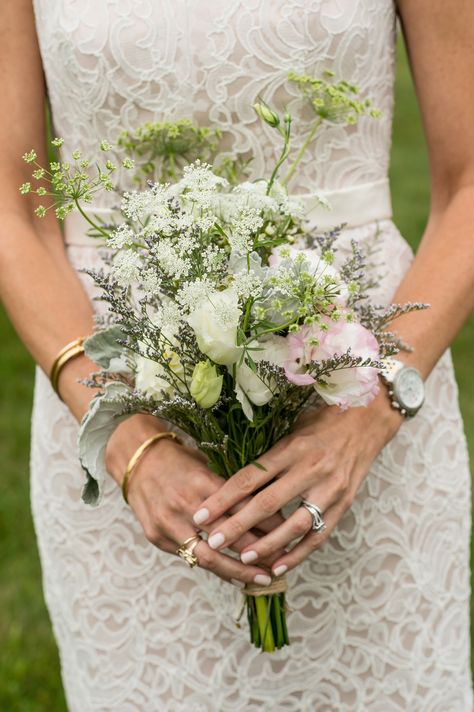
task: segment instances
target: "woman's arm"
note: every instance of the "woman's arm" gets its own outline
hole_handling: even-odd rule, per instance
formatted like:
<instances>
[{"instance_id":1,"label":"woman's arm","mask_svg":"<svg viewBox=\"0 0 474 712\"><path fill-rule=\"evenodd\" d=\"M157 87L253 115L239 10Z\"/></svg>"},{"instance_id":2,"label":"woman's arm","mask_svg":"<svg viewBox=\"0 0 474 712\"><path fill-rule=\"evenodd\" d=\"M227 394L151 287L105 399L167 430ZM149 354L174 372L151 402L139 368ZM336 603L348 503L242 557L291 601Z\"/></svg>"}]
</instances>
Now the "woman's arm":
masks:
<instances>
[{"instance_id":1,"label":"woman's arm","mask_svg":"<svg viewBox=\"0 0 474 712\"><path fill-rule=\"evenodd\" d=\"M48 373L59 350L68 342L91 333L93 328L93 308L67 258L61 234L54 214L41 221L34 215L34 201L20 195L19 186L30 178L21 156L33 147L37 149L40 164L46 165L44 109L44 81L31 0L2 0L0 19L0 94L2 105L0 115L0 296L18 333L37 363ZM161 440L140 461L129 488L130 502L149 540L161 549L173 553L184 540L196 533L191 514L201 500L217 490L222 480L207 469L205 459L195 451ZM119 426L108 448L108 468L119 484L133 451L149 436L164 427L157 419L146 416L135 416ZM98 368L84 356L72 360L62 371L59 386L62 398L79 420L86 411L94 392L76 382ZM202 541L196 550L200 565L226 580L253 582L256 576L264 576L270 582L267 571L261 567L247 567L232 558L213 551ZM254 539L255 535L248 535L236 546L237 550Z\"/></svg>"},{"instance_id":2,"label":"woman's arm","mask_svg":"<svg viewBox=\"0 0 474 712\"><path fill-rule=\"evenodd\" d=\"M431 183L431 206L429 222L413 264L394 297L395 302L422 301L430 304L430 309L402 317L393 325L414 348L413 354L401 354L401 359L413 364L426 376L455 337L474 307L474 5L471 0L457 0L453 4L440 0L398 0L398 4L428 145Z\"/></svg>"},{"instance_id":3,"label":"woman's arm","mask_svg":"<svg viewBox=\"0 0 474 712\"><path fill-rule=\"evenodd\" d=\"M93 326L93 313L91 305L75 273L67 260L59 227L53 214L41 221L34 214L34 200L20 195L19 186L28 180L28 167L20 157L33 146L40 147L40 160L44 166L46 159L44 108L44 81L30 0L5 0L2 4L0 24L0 82L2 102L0 119L0 296L17 331L37 363L48 373L58 351L67 343L80 336L91 334ZM92 394L89 390L77 384L77 380L94 370L92 363L83 356L70 362L61 374L60 385L62 397L78 419L84 414Z\"/></svg>"},{"instance_id":4,"label":"woman's arm","mask_svg":"<svg viewBox=\"0 0 474 712\"><path fill-rule=\"evenodd\" d=\"M432 200L429 223L414 263L397 290L394 301L429 302L431 309L403 316L393 325L403 339L414 347L413 353L400 355L401 359L417 367L426 378L471 311L474 302L474 3L470 0L448 3L443 0L400 0L399 6L408 46L429 148L432 189ZM281 526L242 552L242 560L255 562L304 535L291 552L274 560L273 573L278 575L300 563L324 542L350 505L357 490L378 453L398 430L403 418L390 407L387 392L383 389L369 407L349 410L341 414L334 408L327 408L314 415L307 414L292 434L280 441L259 459L265 470L250 465L235 475L210 498L202 503L194 521L208 524L242 499L268 483L239 513L213 529L210 544L217 549L225 547L262 519L277 511L298 494L319 505L324 512L327 530L318 534L310 531L311 520L307 510L300 508Z\"/></svg>"}]
</instances>

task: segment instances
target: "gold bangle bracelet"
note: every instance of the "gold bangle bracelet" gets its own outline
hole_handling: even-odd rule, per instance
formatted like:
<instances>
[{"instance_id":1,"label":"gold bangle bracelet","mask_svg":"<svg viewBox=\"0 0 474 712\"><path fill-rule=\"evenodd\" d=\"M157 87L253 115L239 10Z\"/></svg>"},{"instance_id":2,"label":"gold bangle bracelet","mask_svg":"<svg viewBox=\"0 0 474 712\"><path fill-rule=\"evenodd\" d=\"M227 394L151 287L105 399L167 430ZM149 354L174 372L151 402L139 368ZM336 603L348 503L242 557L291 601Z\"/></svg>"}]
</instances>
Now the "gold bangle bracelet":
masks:
<instances>
[{"instance_id":1,"label":"gold bangle bracelet","mask_svg":"<svg viewBox=\"0 0 474 712\"><path fill-rule=\"evenodd\" d=\"M169 438L177 441L179 444L183 444L176 433L171 431L161 431L163 432L157 433L146 440L142 443L131 457L124 474L121 487L124 500L128 505L128 490L130 479L139 460L148 448L157 441L164 438Z\"/></svg>"},{"instance_id":2,"label":"gold bangle bracelet","mask_svg":"<svg viewBox=\"0 0 474 712\"><path fill-rule=\"evenodd\" d=\"M50 377L51 384L54 390L61 400L62 399L58 389L58 383L60 374L64 366L71 360L84 353L84 343L87 337L80 337L72 342L68 343L58 354L51 368Z\"/></svg>"}]
</instances>

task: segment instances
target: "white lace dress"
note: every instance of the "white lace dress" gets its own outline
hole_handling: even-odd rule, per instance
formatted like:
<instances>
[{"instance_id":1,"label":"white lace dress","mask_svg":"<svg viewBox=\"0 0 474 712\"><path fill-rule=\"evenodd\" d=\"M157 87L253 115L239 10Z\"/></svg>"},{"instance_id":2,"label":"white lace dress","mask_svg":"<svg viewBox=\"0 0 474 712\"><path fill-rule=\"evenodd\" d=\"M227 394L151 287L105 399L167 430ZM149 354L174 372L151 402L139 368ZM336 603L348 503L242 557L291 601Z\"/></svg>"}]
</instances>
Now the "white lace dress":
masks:
<instances>
[{"instance_id":1,"label":"white lace dress","mask_svg":"<svg viewBox=\"0 0 474 712\"><path fill-rule=\"evenodd\" d=\"M247 629L236 630L231 618L237 590L199 569L190 570L178 558L161 553L148 542L111 479L99 509L88 508L80 500L83 476L77 457L77 425L38 372L33 416L32 504L43 569L45 595L58 644L69 709L73 712L360 712L471 712L472 704L469 659L469 591L470 477L450 355L446 353L428 380L426 404L383 451L361 487L353 505L324 546L289 576L291 646L269 657L249 646ZM34 0L37 27L57 135L90 156L101 139L114 140L120 131L148 121L190 117L222 127L230 150L255 153L254 171L257 176L275 153L268 129L256 120L251 106L258 95L280 107L286 102L297 116L300 103L285 79L290 69L317 75L328 68L357 85L384 112L381 119L362 118L356 128L328 127L292 184L296 192L326 191L335 208L332 218L313 215L315 223L349 221L344 238L365 241L378 232L379 253L387 268L377 298L388 301L409 265L412 254L391 221L387 182L394 70L395 10L392 0L42 0ZM66 227L69 257L76 268L96 264L98 254L74 219Z\"/></svg>"}]
</instances>

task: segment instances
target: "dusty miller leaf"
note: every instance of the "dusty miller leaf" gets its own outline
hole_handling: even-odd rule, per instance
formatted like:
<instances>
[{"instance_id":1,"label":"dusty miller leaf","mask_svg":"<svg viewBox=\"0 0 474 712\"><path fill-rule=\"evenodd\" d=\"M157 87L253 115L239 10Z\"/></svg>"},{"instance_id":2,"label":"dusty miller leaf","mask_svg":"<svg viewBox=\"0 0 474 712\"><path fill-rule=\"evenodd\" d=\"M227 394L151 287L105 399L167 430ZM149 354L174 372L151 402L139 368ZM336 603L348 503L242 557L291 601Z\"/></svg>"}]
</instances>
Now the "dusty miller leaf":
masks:
<instances>
[{"instance_id":1,"label":"dusty miller leaf","mask_svg":"<svg viewBox=\"0 0 474 712\"><path fill-rule=\"evenodd\" d=\"M98 331L86 340L84 346L86 354L89 358L99 365L102 369L116 373L126 373L131 372L124 357L124 347L120 342L124 337L123 333L119 326L114 325L108 328Z\"/></svg>"},{"instance_id":2,"label":"dusty miller leaf","mask_svg":"<svg viewBox=\"0 0 474 712\"><path fill-rule=\"evenodd\" d=\"M108 475L105 465L105 452L108 440L118 425L129 417L132 413L123 414L124 405L122 397L131 391L126 385L119 383L112 383L105 386L104 393L98 396L93 400L89 410L82 421L79 433L79 456L81 464L86 474L86 482L83 489L82 498L86 504L97 505L100 501L104 481Z\"/></svg>"}]
</instances>

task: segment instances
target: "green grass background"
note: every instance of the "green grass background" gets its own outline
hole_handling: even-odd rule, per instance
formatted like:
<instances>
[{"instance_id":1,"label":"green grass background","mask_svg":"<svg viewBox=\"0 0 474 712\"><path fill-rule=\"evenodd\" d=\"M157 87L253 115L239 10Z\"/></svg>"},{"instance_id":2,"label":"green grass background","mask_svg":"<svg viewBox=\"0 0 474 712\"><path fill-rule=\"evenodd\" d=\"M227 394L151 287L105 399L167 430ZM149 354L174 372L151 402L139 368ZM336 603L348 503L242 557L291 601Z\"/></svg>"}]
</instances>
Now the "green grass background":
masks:
<instances>
[{"instance_id":1,"label":"green grass background","mask_svg":"<svg viewBox=\"0 0 474 712\"><path fill-rule=\"evenodd\" d=\"M66 709L60 681L58 658L41 591L41 574L30 512L28 474L29 422L32 396L33 364L13 332L4 314L0 309L0 460L1 464L0 499L0 710L7 712L62 712ZM396 98L393 153L391 174L395 220L410 244L415 248L424 228L428 206L428 185L426 152L415 98L404 53L400 46ZM453 348L461 397L461 402L471 454L474 450L474 387L472 364L474 349L474 322L472 318L459 336Z\"/></svg>"}]
</instances>

